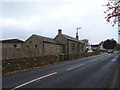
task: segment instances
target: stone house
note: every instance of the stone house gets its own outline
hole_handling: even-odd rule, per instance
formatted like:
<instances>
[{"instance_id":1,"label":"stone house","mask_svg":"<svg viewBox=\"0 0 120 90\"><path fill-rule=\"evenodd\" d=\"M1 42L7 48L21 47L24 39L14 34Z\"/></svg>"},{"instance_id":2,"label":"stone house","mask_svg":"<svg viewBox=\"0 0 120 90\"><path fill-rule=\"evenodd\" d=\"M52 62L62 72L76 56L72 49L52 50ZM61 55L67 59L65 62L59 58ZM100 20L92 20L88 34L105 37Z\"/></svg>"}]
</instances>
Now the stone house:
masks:
<instances>
[{"instance_id":1,"label":"stone house","mask_svg":"<svg viewBox=\"0 0 120 90\"><path fill-rule=\"evenodd\" d=\"M33 35L26 40L23 45L23 48L32 48L39 49L39 54L40 56L49 55L57 55L62 54L63 50L63 46L60 42L56 41L51 38L41 36L33 34Z\"/></svg>"},{"instance_id":2,"label":"stone house","mask_svg":"<svg viewBox=\"0 0 120 90\"><path fill-rule=\"evenodd\" d=\"M103 42L104 43L102 40L99 44L100 50L105 50L103 46Z\"/></svg>"},{"instance_id":3,"label":"stone house","mask_svg":"<svg viewBox=\"0 0 120 90\"><path fill-rule=\"evenodd\" d=\"M56 55L56 56L64 54L69 56L70 55L80 54L81 53L86 51L86 46L85 42L82 42L84 41L78 39L79 37L77 35L79 34L76 34L76 37L76 38L63 34L62 35L62 30L60 29L59 28L58 33L54 39L38 35L32 34L34 35L31 35L28 39L23 42L23 41L17 39L5 40L1 41L2 43L3 48L2 51L2 56L4 59L19 58L30 57L45 56L52 55Z\"/></svg>"},{"instance_id":4,"label":"stone house","mask_svg":"<svg viewBox=\"0 0 120 90\"><path fill-rule=\"evenodd\" d=\"M105 42L101 41L99 44L91 45L92 49L95 50L105 50L103 47L103 43Z\"/></svg>"},{"instance_id":5,"label":"stone house","mask_svg":"<svg viewBox=\"0 0 120 90\"><path fill-rule=\"evenodd\" d=\"M63 53L68 55L69 54L80 54L81 52L85 52L86 49L85 44L83 41L79 40L78 41L78 37L76 33L76 38L63 34L62 35L62 31L60 28L58 31L58 35L53 39L60 42L63 44Z\"/></svg>"},{"instance_id":6,"label":"stone house","mask_svg":"<svg viewBox=\"0 0 120 90\"><path fill-rule=\"evenodd\" d=\"M100 45L98 44L94 44L96 45L91 45L93 51L94 50L99 50L100 49Z\"/></svg>"},{"instance_id":7,"label":"stone house","mask_svg":"<svg viewBox=\"0 0 120 90\"><path fill-rule=\"evenodd\" d=\"M21 48L22 45L24 41L17 39L10 39L8 40L4 40L0 41L2 44L2 48Z\"/></svg>"}]
</instances>

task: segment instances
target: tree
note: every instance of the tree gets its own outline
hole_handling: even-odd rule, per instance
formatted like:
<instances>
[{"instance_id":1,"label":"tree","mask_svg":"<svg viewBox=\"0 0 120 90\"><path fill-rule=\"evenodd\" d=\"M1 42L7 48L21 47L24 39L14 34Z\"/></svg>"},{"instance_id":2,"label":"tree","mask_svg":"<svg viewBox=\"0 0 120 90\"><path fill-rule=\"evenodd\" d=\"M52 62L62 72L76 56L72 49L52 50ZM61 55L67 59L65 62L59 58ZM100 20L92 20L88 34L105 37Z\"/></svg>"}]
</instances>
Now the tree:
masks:
<instances>
[{"instance_id":1,"label":"tree","mask_svg":"<svg viewBox=\"0 0 120 90\"><path fill-rule=\"evenodd\" d=\"M107 10L103 13L106 13L108 15L105 17L107 22L111 22L112 23L112 27L113 26L119 21L118 18L120 15L120 1L118 0L109 0L107 4L105 5L107 8Z\"/></svg>"},{"instance_id":2,"label":"tree","mask_svg":"<svg viewBox=\"0 0 120 90\"><path fill-rule=\"evenodd\" d=\"M114 39L109 39L111 40L107 39L108 40L104 41L103 46L105 49L114 49L115 48L117 43Z\"/></svg>"},{"instance_id":3,"label":"tree","mask_svg":"<svg viewBox=\"0 0 120 90\"><path fill-rule=\"evenodd\" d=\"M120 44L116 44L116 50L120 50Z\"/></svg>"}]
</instances>

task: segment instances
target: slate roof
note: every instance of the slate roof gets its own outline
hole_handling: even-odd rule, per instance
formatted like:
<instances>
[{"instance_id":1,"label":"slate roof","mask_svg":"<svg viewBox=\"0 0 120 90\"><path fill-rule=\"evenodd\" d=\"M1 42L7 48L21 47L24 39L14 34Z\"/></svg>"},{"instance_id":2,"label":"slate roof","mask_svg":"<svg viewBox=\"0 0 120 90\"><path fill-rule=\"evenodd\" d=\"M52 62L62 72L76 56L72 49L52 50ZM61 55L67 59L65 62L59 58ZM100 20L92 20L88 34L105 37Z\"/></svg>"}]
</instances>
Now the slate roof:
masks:
<instances>
[{"instance_id":1,"label":"slate roof","mask_svg":"<svg viewBox=\"0 0 120 90\"><path fill-rule=\"evenodd\" d=\"M56 44L63 44L57 41L52 38L50 38L38 35L33 34L33 36L35 36L39 39L45 42Z\"/></svg>"},{"instance_id":2,"label":"slate roof","mask_svg":"<svg viewBox=\"0 0 120 90\"><path fill-rule=\"evenodd\" d=\"M70 40L82 43L85 43L83 41L79 40L76 39L76 38L63 34L62 34L65 38Z\"/></svg>"},{"instance_id":3,"label":"slate roof","mask_svg":"<svg viewBox=\"0 0 120 90\"><path fill-rule=\"evenodd\" d=\"M99 47L99 44L95 44L97 45L90 45L93 47Z\"/></svg>"},{"instance_id":4,"label":"slate roof","mask_svg":"<svg viewBox=\"0 0 120 90\"><path fill-rule=\"evenodd\" d=\"M17 39L9 39L7 40L3 40L0 42L5 43L23 43L24 41Z\"/></svg>"}]
</instances>

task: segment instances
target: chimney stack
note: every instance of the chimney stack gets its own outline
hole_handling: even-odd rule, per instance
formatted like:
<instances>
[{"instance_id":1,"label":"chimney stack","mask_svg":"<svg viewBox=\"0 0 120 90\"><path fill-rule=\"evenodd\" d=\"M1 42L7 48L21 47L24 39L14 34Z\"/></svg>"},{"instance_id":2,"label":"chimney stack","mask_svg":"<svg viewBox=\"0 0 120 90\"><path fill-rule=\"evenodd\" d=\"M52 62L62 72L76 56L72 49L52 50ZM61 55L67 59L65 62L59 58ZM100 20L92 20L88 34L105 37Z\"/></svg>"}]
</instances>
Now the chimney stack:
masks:
<instances>
[{"instance_id":1,"label":"chimney stack","mask_svg":"<svg viewBox=\"0 0 120 90\"><path fill-rule=\"evenodd\" d=\"M62 30L60 28L58 31L58 34L62 34Z\"/></svg>"},{"instance_id":2,"label":"chimney stack","mask_svg":"<svg viewBox=\"0 0 120 90\"><path fill-rule=\"evenodd\" d=\"M76 35L76 39L79 40L78 31L78 29L81 29L81 27L78 27L77 30Z\"/></svg>"},{"instance_id":3,"label":"chimney stack","mask_svg":"<svg viewBox=\"0 0 120 90\"><path fill-rule=\"evenodd\" d=\"M76 34L76 39L79 40L78 31Z\"/></svg>"}]
</instances>

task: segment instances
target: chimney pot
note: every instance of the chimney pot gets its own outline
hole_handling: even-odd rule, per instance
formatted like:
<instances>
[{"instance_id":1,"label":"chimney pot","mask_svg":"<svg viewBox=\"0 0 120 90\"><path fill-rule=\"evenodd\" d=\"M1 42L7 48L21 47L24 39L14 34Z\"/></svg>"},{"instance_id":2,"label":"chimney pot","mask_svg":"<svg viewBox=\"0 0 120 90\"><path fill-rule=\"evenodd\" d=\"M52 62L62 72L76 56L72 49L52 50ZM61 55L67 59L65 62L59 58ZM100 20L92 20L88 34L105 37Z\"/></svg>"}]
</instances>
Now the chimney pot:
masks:
<instances>
[{"instance_id":1,"label":"chimney pot","mask_svg":"<svg viewBox=\"0 0 120 90\"><path fill-rule=\"evenodd\" d=\"M58 34L62 34L62 30L60 28L58 31Z\"/></svg>"}]
</instances>

